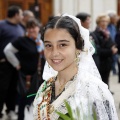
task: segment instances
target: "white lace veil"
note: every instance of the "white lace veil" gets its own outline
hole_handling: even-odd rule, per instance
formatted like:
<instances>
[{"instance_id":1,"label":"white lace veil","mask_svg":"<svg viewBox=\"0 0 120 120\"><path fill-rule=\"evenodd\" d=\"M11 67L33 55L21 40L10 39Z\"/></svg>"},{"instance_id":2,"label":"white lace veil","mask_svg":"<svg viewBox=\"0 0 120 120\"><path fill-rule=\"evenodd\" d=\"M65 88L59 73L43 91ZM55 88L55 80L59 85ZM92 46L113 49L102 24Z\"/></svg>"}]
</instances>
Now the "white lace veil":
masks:
<instances>
[{"instance_id":1,"label":"white lace veil","mask_svg":"<svg viewBox=\"0 0 120 120\"><path fill-rule=\"evenodd\" d=\"M77 102L71 102L70 102L73 107L73 111L75 111L75 103L76 103L76 107L77 105L80 110L81 108L83 113L88 114L87 111L89 111L88 108L88 103L93 103L97 112L97 117L98 115L99 120L118 120L117 113L116 115L116 110L114 105L114 101L112 96L108 89L107 85L102 82L100 75L92 57L92 55L94 52L95 51L92 45L89 40L89 31L81 26L80 20L73 16L66 14L62 15L65 16L67 16L75 20L79 27L81 35L84 40L84 51L81 52L79 56L80 58L79 64L78 67L78 72L76 78L78 84L76 86L76 90L74 100ZM50 77L55 76L57 75L57 71L53 70L50 66L49 68L47 61L44 68L43 76L43 80L48 80ZM83 107L82 109L81 107L81 102ZM80 119L78 118L76 118L76 120ZM75 115L77 112L74 113L74 114ZM87 118L84 120L88 120ZM84 119L82 118L81 118L81 120ZM89 97L89 102L88 100ZM71 99L70 101L72 101ZM72 105L73 103L74 105ZM77 114L76 116L78 116ZM84 116L80 116L82 117Z\"/></svg>"}]
</instances>

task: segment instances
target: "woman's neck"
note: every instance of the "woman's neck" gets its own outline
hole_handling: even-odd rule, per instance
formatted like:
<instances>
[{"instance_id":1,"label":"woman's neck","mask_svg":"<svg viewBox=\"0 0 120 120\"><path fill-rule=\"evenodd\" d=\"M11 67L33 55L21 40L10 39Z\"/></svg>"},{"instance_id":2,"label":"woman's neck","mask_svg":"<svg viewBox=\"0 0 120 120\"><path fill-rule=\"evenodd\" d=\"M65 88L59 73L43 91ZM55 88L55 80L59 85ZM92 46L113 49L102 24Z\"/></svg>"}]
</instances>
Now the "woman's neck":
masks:
<instances>
[{"instance_id":1,"label":"woman's neck","mask_svg":"<svg viewBox=\"0 0 120 120\"><path fill-rule=\"evenodd\" d=\"M64 84L70 80L71 80L71 79L75 74L76 76L76 74L78 70L77 64L75 63L72 64L67 68L62 71L59 71L58 74L57 78L58 78L60 83L63 84Z\"/></svg>"}]
</instances>

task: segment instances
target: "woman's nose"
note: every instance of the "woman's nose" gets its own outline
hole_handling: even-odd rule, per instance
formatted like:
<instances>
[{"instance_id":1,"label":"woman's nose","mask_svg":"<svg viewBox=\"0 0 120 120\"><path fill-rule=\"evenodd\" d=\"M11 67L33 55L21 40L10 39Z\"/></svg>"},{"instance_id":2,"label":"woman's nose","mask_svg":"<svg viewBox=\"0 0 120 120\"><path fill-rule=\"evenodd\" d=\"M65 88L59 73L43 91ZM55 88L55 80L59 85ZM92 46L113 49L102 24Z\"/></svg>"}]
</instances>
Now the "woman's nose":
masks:
<instances>
[{"instance_id":1,"label":"woman's nose","mask_svg":"<svg viewBox=\"0 0 120 120\"><path fill-rule=\"evenodd\" d=\"M54 48L52 52L52 55L55 57L59 56L59 54L60 54L58 49L56 48Z\"/></svg>"}]
</instances>

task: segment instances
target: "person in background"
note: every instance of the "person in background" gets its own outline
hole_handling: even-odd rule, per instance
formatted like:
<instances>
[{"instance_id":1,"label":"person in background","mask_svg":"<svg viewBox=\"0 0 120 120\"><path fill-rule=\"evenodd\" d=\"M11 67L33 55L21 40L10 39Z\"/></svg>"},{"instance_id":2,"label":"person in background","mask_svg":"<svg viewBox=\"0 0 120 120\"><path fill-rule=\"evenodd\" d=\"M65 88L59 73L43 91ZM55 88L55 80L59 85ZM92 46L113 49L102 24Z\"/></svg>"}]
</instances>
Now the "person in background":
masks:
<instances>
[{"instance_id":1,"label":"person in background","mask_svg":"<svg viewBox=\"0 0 120 120\"><path fill-rule=\"evenodd\" d=\"M49 15L48 21L50 21L56 16L51 15L50 17Z\"/></svg>"},{"instance_id":2,"label":"person in background","mask_svg":"<svg viewBox=\"0 0 120 120\"><path fill-rule=\"evenodd\" d=\"M6 56L6 57L13 67L17 70L18 70L19 75L18 82L18 92L20 97L19 106L18 116L18 120L24 120L24 109L26 105L30 105L32 102L34 98L35 97L29 98L25 97L29 94L36 93L37 90L40 84L40 80L38 80L38 76L37 71L39 57L40 55L43 51L42 44L40 40L40 38L38 38L39 33L40 29L40 25L38 21L34 18L31 19L29 19L26 25L26 27L27 35L23 37L18 38L16 41L10 43L5 47L4 52ZM17 59L16 55L16 52L18 57Z\"/></svg>"},{"instance_id":3,"label":"person in background","mask_svg":"<svg viewBox=\"0 0 120 120\"><path fill-rule=\"evenodd\" d=\"M110 21L107 28L109 30L111 38L112 38L113 42L115 42L116 29L116 25L118 17L115 11L108 11L108 16L110 17ZM117 55L116 53L115 55L113 55L112 69L114 75L115 74L116 76L117 72L116 68L117 62L117 58L118 60Z\"/></svg>"},{"instance_id":4,"label":"person in background","mask_svg":"<svg viewBox=\"0 0 120 120\"><path fill-rule=\"evenodd\" d=\"M115 11L108 11L108 13L107 13L110 18L110 21L107 28L109 30L110 34L111 37L114 42L115 40L116 30L116 26L118 18L118 17Z\"/></svg>"},{"instance_id":5,"label":"person in background","mask_svg":"<svg viewBox=\"0 0 120 120\"><path fill-rule=\"evenodd\" d=\"M0 21L0 118L1 120L4 116L2 114L3 105L5 102L7 109L6 111L9 118L9 119L13 120L17 118L16 114L14 112L15 108L16 94L17 74L17 72L16 71L7 60L3 52L3 50L8 43L11 42L15 41L17 38L24 35L24 31L23 30L19 24L21 22L23 15L22 17L22 12L21 8L20 8L16 6L11 6L8 8L7 15L7 19Z\"/></svg>"},{"instance_id":6,"label":"person in background","mask_svg":"<svg viewBox=\"0 0 120 120\"><path fill-rule=\"evenodd\" d=\"M26 25L29 20L29 19L34 18L35 18L34 13L33 12L29 10L25 10L24 12L23 10L23 18L20 24L25 32L25 35L27 35L26 30ZM42 70L44 66L44 60L45 62L44 58L44 55L42 54L41 53L39 61L38 70L39 78L41 79L42 71L44 70ZM41 33L39 32L38 36L38 40L39 38L42 43L41 46L44 50L44 46L43 43L41 39ZM40 25L40 29L43 29L41 27L41 23ZM41 80L41 84L43 81Z\"/></svg>"},{"instance_id":7,"label":"person in background","mask_svg":"<svg viewBox=\"0 0 120 120\"><path fill-rule=\"evenodd\" d=\"M29 10L25 10L24 12L23 10L23 18L20 24L25 32L26 32L26 25L28 21L30 18L34 18L34 16L33 12Z\"/></svg>"},{"instance_id":8,"label":"person in background","mask_svg":"<svg viewBox=\"0 0 120 120\"><path fill-rule=\"evenodd\" d=\"M117 45L118 51L118 81L120 84L120 19L119 19L116 26L117 30L117 33L115 37L115 41Z\"/></svg>"},{"instance_id":9,"label":"person in background","mask_svg":"<svg viewBox=\"0 0 120 120\"><path fill-rule=\"evenodd\" d=\"M90 14L86 13L79 13L75 16L79 19L80 19L81 23L81 25L85 28L89 30L91 22L91 18ZM96 53L97 53L95 41L93 37L95 35L91 32L90 31L89 39L95 50L95 52L93 56L93 57L96 62L96 65L98 68L99 64L98 66L99 62L98 63L99 60L98 59L100 58L96 57Z\"/></svg>"},{"instance_id":10,"label":"person in background","mask_svg":"<svg viewBox=\"0 0 120 120\"><path fill-rule=\"evenodd\" d=\"M110 19L108 15L104 14L102 14L98 16L96 20L97 26L95 30L92 35L93 35L93 39L94 38L97 49L97 54L94 54L96 55L92 57L94 58L96 64L98 68L103 81L105 83L109 86L109 76L110 72L112 65L111 67L112 61L112 56L116 54L118 50L115 45L116 44L112 41L109 31L107 29L108 24ZM96 62L96 59L94 57L97 57L98 58Z\"/></svg>"},{"instance_id":11,"label":"person in background","mask_svg":"<svg viewBox=\"0 0 120 120\"><path fill-rule=\"evenodd\" d=\"M78 13L76 16L79 20L80 18L81 24L84 28L89 29L90 27L91 20L91 16L87 13L81 12L82 13Z\"/></svg>"}]
</instances>

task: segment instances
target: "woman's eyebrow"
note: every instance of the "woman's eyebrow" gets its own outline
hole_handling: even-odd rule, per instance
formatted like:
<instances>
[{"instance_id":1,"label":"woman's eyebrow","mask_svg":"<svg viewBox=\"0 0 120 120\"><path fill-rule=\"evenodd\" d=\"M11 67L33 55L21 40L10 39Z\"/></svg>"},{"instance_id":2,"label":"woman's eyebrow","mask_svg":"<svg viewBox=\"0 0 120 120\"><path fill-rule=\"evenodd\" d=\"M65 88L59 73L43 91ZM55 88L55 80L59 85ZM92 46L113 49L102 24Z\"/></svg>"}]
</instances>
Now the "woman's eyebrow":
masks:
<instances>
[{"instance_id":1,"label":"woman's eyebrow","mask_svg":"<svg viewBox=\"0 0 120 120\"><path fill-rule=\"evenodd\" d=\"M68 40L59 40L56 42L71 42ZM44 43L52 43L48 40L44 40Z\"/></svg>"},{"instance_id":2,"label":"woman's eyebrow","mask_svg":"<svg viewBox=\"0 0 120 120\"><path fill-rule=\"evenodd\" d=\"M68 40L60 40L57 42L71 42Z\"/></svg>"},{"instance_id":3,"label":"woman's eyebrow","mask_svg":"<svg viewBox=\"0 0 120 120\"><path fill-rule=\"evenodd\" d=\"M44 43L50 43L50 41L46 40L44 40Z\"/></svg>"}]
</instances>

